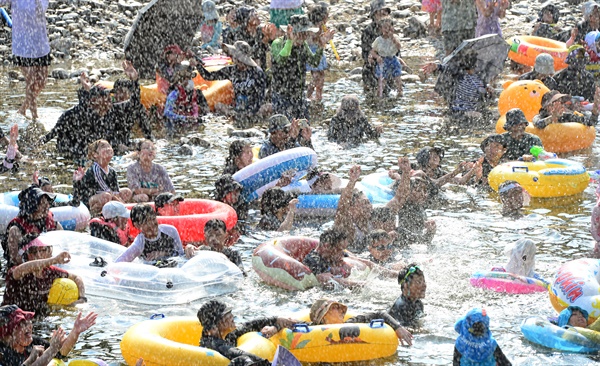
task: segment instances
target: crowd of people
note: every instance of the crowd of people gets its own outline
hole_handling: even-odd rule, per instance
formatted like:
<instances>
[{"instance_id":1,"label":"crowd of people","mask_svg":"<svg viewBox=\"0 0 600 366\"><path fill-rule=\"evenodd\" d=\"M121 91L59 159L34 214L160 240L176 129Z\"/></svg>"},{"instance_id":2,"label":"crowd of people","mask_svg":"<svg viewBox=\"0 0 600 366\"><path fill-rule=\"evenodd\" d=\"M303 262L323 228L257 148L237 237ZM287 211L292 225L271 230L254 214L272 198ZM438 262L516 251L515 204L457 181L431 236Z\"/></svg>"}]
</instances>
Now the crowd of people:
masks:
<instances>
[{"instance_id":1,"label":"crowd of people","mask_svg":"<svg viewBox=\"0 0 600 366\"><path fill-rule=\"evenodd\" d=\"M310 310L311 325L367 322L380 318L393 328L401 344L412 345L412 331L419 327L427 285L423 269L416 263L407 264L397 253L413 243L430 243L436 234L436 222L428 217L426 209L438 203L442 187L450 183L488 188L488 176L494 167L504 162L517 160L532 161L532 148L543 148L540 138L524 131L529 122L520 108L508 110L503 134L491 134L480 142L481 155L477 160L460 162L451 172L444 169L444 149L432 145L417 152L414 162L399 156L396 167L388 172L394 197L382 207L375 207L357 185L361 177L360 165L350 167L346 186L334 184L339 177L316 166L306 175L308 191L296 192L289 187L293 176L289 171L276 178L276 184L263 193L259 204L246 201L233 175L252 164L254 157L250 141L232 141L221 175L215 179L213 198L235 209L239 221L230 231L221 219L206 222L203 242L184 245L175 227L157 222L160 215L177 215L181 200L165 168L153 162L158 151L153 141L157 127L171 134L195 127L211 111L203 92L193 84L196 74L208 81L231 80L234 94L232 106L219 106L218 111L232 118L236 127L248 127L267 120L269 132L257 154L260 159L297 147L313 148L311 120L307 96L312 104L321 102L329 61L323 52L336 33L328 29L329 5L321 1L305 10L302 0L271 0L269 24L262 25L256 9L247 5L232 8L222 23L214 1L204 0L200 29L203 53L222 49L233 63L209 72L200 55L174 44L165 46L156 70L158 89L167 100L159 112L161 125L155 126L141 101L138 74L131 62L123 62L124 77L116 80L111 90L101 83L92 86L86 74L81 74L77 105L62 114L50 132L40 138L40 145L56 139L57 152L74 163L72 200L57 204L50 180L35 173L32 184L19 193L19 214L9 223L2 247L7 266L5 294L0 309L0 365L46 365L51 358L67 356L80 335L95 323L96 314L78 315L71 334L57 328L48 343L32 335L31 321L47 314L47 295L55 278L69 278L77 284L79 295L73 305L87 301L84 282L76 275L56 266L70 262L69 252L56 253L38 237L45 232L63 229L49 209L58 205L87 206L92 214L90 235L128 247L115 262L130 262L139 258L148 265L171 266L170 257L191 258L207 250L222 253L246 275L241 255L234 247L240 236L255 230L286 232L305 223L295 215L299 194L340 194L333 226L321 233L318 246L302 259L323 288L361 288L366 282L351 278L353 268L343 260L349 257L383 278L396 278L402 295L386 310L344 318L348 306L329 299L315 300ZM565 69L555 72L554 59L545 53L537 56L533 70L520 76L524 80L539 80L552 91L543 96L540 110L531 122L541 130L554 123L573 122L595 127L599 115L600 89L593 73L600 61L597 47L600 43L600 4L584 6L583 20L568 32L557 25L561 13L554 4L543 5L532 34L563 40L570 46ZM365 96L403 98L403 71L407 66L401 55L402 41L396 31L390 7L382 0L372 0L369 5L370 22L361 34L362 78ZM36 98L43 89L50 61L44 14L49 2L41 0L26 2L0 0L0 4L10 3L16 26L13 32L13 52L26 80L26 97L18 113L38 119ZM500 23L511 3L507 0L423 0L423 9L430 14L430 35L442 36L445 55L450 55L464 40L489 34L502 34ZM237 338L250 331L259 331L267 337L300 321L281 317L259 318L236 327L230 307L220 300L210 300L201 306L197 315L203 329L199 345L215 350L240 365L268 364L266 360L236 348ZM484 309L473 309L456 323L457 339L452 363L456 365L484 364L511 365L490 333L489 318ZM457 70L450 70L455 87L444 95L452 118L464 120L485 118L484 111L494 92L477 74L477 54L464 54ZM344 95L326 133L327 139L349 149L385 133L384 128L367 120L357 95ZM526 190L516 181L506 181L498 187L503 216L518 220L528 199ZM6 141L8 148L1 172L18 170L18 127L13 126ZM111 163L114 156L130 153L135 161L126 170L127 187L121 185ZM558 326L581 326L588 316L584 309L570 308L559 315ZM441 62L425 63L423 74L448 71ZM254 229L249 222L250 208L260 208L260 221ZM133 139L135 125L140 127L145 139ZM127 221L141 233L132 238ZM135 203L130 211L124 205Z\"/></svg>"}]
</instances>

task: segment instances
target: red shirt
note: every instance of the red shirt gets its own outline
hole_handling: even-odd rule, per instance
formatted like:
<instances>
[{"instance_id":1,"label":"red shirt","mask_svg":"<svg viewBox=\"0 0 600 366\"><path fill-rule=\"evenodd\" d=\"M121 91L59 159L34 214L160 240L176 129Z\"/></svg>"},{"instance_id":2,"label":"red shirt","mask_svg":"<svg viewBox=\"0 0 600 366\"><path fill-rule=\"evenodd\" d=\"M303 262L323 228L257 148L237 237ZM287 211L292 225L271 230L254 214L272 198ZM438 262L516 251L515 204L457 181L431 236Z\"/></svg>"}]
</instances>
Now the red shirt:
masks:
<instances>
[{"instance_id":1,"label":"red shirt","mask_svg":"<svg viewBox=\"0 0 600 366\"><path fill-rule=\"evenodd\" d=\"M2 305L7 305L14 304L25 311L30 311L38 313L44 313L47 309L47 303L49 292L54 280L60 278L67 278L69 274L63 269L53 266L43 269L40 279L32 274L29 274L17 281L13 276L13 272L16 267L11 268L7 273L5 290Z\"/></svg>"}]
</instances>

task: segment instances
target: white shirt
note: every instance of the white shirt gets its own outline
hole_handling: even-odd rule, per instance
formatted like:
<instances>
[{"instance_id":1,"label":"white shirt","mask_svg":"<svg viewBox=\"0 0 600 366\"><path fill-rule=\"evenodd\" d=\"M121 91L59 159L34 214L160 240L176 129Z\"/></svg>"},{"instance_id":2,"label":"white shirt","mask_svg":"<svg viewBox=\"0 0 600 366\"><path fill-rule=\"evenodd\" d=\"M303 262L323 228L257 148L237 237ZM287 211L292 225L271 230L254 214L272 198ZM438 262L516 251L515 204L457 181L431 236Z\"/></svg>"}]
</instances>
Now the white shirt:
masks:
<instances>
[{"instance_id":1,"label":"white shirt","mask_svg":"<svg viewBox=\"0 0 600 366\"><path fill-rule=\"evenodd\" d=\"M115 263L122 262L130 262L141 255L143 253L146 241L150 242L154 242L159 239L162 233L163 233L174 239L175 250L180 256L184 256L184 252L181 240L177 230L174 226L165 224L158 224L158 234L156 238L146 238L144 234L140 233L137 235L132 245L115 260Z\"/></svg>"},{"instance_id":2,"label":"white shirt","mask_svg":"<svg viewBox=\"0 0 600 366\"><path fill-rule=\"evenodd\" d=\"M27 58L38 58L46 55L50 53L50 45L46 27L47 23L45 13L48 7L49 0L0 0L0 6L5 6L10 4L13 24L12 31L12 51L14 55Z\"/></svg>"}]
</instances>

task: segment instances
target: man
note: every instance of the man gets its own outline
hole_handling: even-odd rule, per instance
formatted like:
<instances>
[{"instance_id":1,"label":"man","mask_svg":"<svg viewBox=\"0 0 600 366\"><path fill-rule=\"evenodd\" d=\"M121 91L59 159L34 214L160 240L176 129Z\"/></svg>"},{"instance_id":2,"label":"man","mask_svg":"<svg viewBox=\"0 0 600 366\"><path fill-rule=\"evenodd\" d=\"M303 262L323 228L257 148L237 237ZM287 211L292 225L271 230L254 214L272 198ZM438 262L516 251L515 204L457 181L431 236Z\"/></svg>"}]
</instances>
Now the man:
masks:
<instances>
[{"instance_id":1,"label":"man","mask_svg":"<svg viewBox=\"0 0 600 366\"><path fill-rule=\"evenodd\" d=\"M580 96L592 103L597 86L594 76L588 71L585 68L589 61L589 56L585 49L581 46L572 46L568 55L565 61L568 65L566 68L556 73L554 77L557 84L556 89L562 93L574 96Z\"/></svg>"},{"instance_id":2,"label":"man","mask_svg":"<svg viewBox=\"0 0 600 366\"><path fill-rule=\"evenodd\" d=\"M280 114L276 114L269 119L269 136L268 140L264 142L259 151L259 158L262 159L266 157L285 150L301 146L296 142L299 132L299 123L297 119L290 123L289 119L284 115Z\"/></svg>"},{"instance_id":3,"label":"man","mask_svg":"<svg viewBox=\"0 0 600 366\"><path fill-rule=\"evenodd\" d=\"M506 121L503 128L507 131L501 135L506 151L502 157L502 162L517 160L524 155L530 154L531 147L536 146L544 147L543 146L540 138L532 134L525 132L525 129L529 123L521 110L517 108L513 108L506 113Z\"/></svg>"},{"instance_id":4,"label":"man","mask_svg":"<svg viewBox=\"0 0 600 366\"><path fill-rule=\"evenodd\" d=\"M552 77L555 72L554 65L554 60L552 56L546 53L542 53L537 56L535 60L534 70L524 74L519 77L519 80L540 80L548 89L553 90L557 89L557 84L555 79Z\"/></svg>"}]
</instances>

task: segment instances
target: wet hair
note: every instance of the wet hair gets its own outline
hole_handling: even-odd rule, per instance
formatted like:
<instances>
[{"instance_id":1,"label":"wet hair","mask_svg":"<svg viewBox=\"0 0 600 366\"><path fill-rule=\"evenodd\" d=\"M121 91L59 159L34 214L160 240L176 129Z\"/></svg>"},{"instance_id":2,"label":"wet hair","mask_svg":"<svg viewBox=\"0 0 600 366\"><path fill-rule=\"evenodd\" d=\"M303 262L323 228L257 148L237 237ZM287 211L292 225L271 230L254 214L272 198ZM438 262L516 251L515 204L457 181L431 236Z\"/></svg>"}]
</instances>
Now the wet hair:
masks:
<instances>
[{"instance_id":1,"label":"wet hair","mask_svg":"<svg viewBox=\"0 0 600 366\"><path fill-rule=\"evenodd\" d=\"M440 162L444 157L445 153L443 149L438 147L425 147L420 150L415 156L417 163L420 167L425 168L429 166L430 157L433 152L440 157Z\"/></svg>"},{"instance_id":2,"label":"wet hair","mask_svg":"<svg viewBox=\"0 0 600 366\"><path fill-rule=\"evenodd\" d=\"M88 145L88 152L87 156L89 161L95 161L95 155L98 151L99 146L102 144L106 144L110 146L110 144L107 140L101 139L100 139L93 142Z\"/></svg>"},{"instance_id":3,"label":"wet hair","mask_svg":"<svg viewBox=\"0 0 600 366\"><path fill-rule=\"evenodd\" d=\"M204 227L204 232L208 231L209 230L220 230L224 232L226 232L227 231L225 222L223 220L217 219L212 219L208 221L207 221Z\"/></svg>"},{"instance_id":4,"label":"wet hair","mask_svg":"<svg viewBox=\"0 0 600 366\"><path fill-rule=\"evenodd\" d=\"M415 263L411 263L398 272L398 282L401 286L402 287L406 284L410 283L411 279L416 275L420 275L423 276L424 274L422 270L417 266L419 265ZM411 274L410 272L411 272L411 268L415 268L414 269Z\"/></svg>"},{"instance_id":5,"label":"wet hair","mask_svg":"<svg viewBox=\"0 0 600 366\"><path fill-rule=\"evenodd\" d=\"M137 227L145 222L148 216L152 215L156 216L155 212L150 205L146 204L136 204L132 209L130 213L130 217L132 222L135 227Z\"/></svg>"},{"instance_id":6,"label":"wet hair","mask_svg":"<svg viewBox=\"0 0 600 366\"><path fill-rule=\"evenodd\" d=\"M325 231L320 235L319 239L320 245L324 245L330 247L339 247L342 243L342 242L348 238L348 236L345 231L335 227Z\"/></svg>"},{"instance_id":7,"label":"wet hair","mask_svg":"<svg viewBox=\"0 0 600 366\"><path fill-rule=\"evenodd\" d=\"M507 147L505 145L504 138L499 134L492 134L487 137L481 142L480 147L482 151L485 151L485 148L491 143L498 143L502 145L503 147Z\"/></svg>"},{"instance_id":8,"label":"wet hair","mask_svg":"<svg viewBox=\"0 0 600 366\"><path fill-rule=\"evenodd\" d=\"M261 214L264 215L269 214L273 214L281 208L286 207L293 198L289 193L284 191L279 187L274 187L266 190L263 195L261 201Z\"/></svg>"},{"instance_id":9,"label":"wet hair","mask_svg":"<svg viewBox=\"0 0 600 366\"><path fill-rule=\"evenodd\" d=\"M367 235L366 240L367 245L370 246L375 242L382 240L388 240L390 239L390 235L384 230L379 229L371 232Z\"/></svg>"},{"instance_id":10,"label":"wet hair","mask_svg":"<svg viewBox=\"0 0 600 366\"><path fill-rule=\"evenodd\" d=\"M523 187L516 181L512 180L507 180L500 184L498 188L499 196L502 198L506 197L506 195L514 189L520 187L522 191ZM519 186L508 190L501 193L502 190L507 187L513 184Z\"/></svg>"},{"instance_id":11,"label":"wet hair","mask_svg":"<svg viewBox=\"0 0 600 366\"><path fill-rule=\"evenodd\" d=\"M154 147L154 143L150 140L146 139L143 139L134 144L134 154L133 159L139 161L139 155L142 149L143 144L149 142L150 144L151 142Z\"/></svg>"},{"instance_id":12,"label":"wet hair","mask_svg":"<svg viewBox=\"0 0 600 366\"><path fill-rule=\"evenodd\" d=\"M313 25L316 25L324 20L329 14L329 8L328 4L322 1L317 3L312 7L310 8L307 15L310 21Z\"/></svg>"},{"instance_id":13,"label":"wet hair","mask_svg":"<svg viewBox=\"0 0 600 366\"><path fill-rule=\"evenodd\" d=\"M234 140L229 146L229 154L226 158L225 165L226 166L225 170L228 170L229 167L235 167L235 171L237 168L235 165L235 159L241 156L242 152L245 147L250 145L249 141L241 140Z\"/></svg>"}]
</instances>

